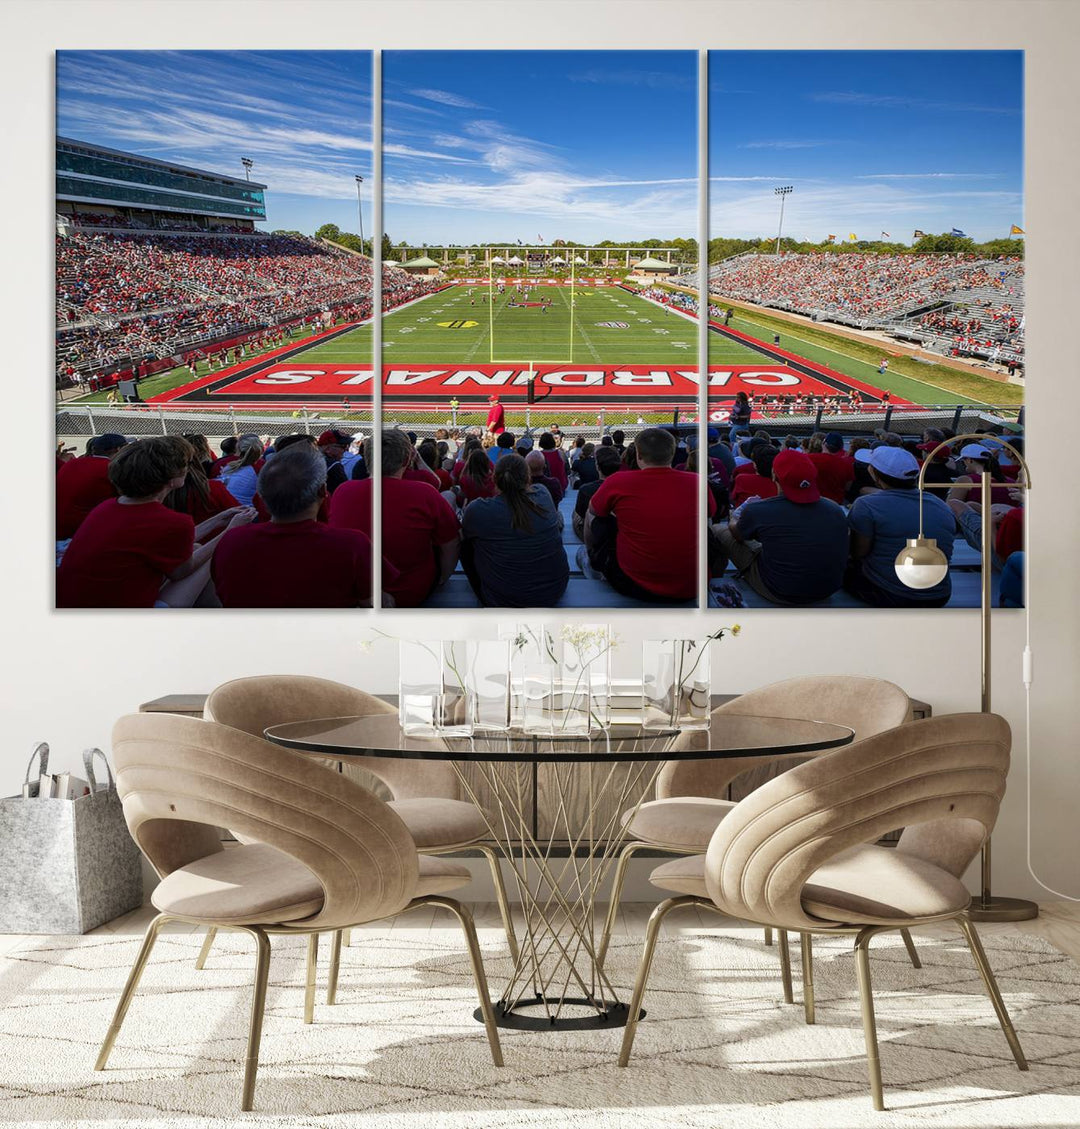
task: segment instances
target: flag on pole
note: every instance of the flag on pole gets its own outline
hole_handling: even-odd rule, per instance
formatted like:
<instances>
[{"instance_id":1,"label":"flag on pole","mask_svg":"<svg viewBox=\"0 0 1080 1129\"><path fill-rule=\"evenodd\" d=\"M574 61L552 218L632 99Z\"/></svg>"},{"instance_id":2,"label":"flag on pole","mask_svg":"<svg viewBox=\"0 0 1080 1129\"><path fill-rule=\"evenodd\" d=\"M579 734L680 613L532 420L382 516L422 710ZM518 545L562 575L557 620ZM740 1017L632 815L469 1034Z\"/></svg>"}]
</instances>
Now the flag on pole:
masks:
<instances>
[{"instance_id":1,"label":"flag on pole","mask_svg":"<svg viewBox=\"0 0 1080 1129\"><path fill-rule=\"evenodd\" d=\"M543 243L544 242L544 238L540 235L538 234L537 238L539 243Z\"/></svg>"},{"instance_id":2,"label":"flag on pole","mask_svg":"<svg viewBox=\"0 0 1080 1129\"><path fill-rule=\"evenodd\" d=\"M849 241L853 242L857 241L857 237L855 233L849 233L848 237Z\"/></svg>"},{"instance_id":3,"label":"flag on pole","mask_svg":"<svg viewBox=\"0 0 1080 1129\"><path fill-rule=\"evenodd\" d=\"M955 237L968 238L965 232L958 228L953 227L950 234Z\"/></svg>"},{"instance_id":4,"label":"flag on pole","mask_svg":"<svg viewBox=\"0 0 1080 1129\"><path fill-rule=\"evenodd\" d=\"M1010 236L1015 235L1020 235L1025 234L1024 229L1014 224L1010 229Z\"/></svg>"},{"instance_id":5,"label":"flag on pole","mask_svg":"<svg viewBox=\"0 0 1080 1129\"><path fill-rule=\"evenodd\" d=\"M920 229L916 229L913 233L913 239L920 239L926 237L926 233Z\"/></svg>"},{"instance_id":6,"label":"flag on pole","mask_svg":"<svg viewBox=\"0 0 1080 1129\"><path fill-rule=\"evenodd\" d=\"M887 239L891 237L889 233L885 231L881 231L881 236Z\"/></svg>"},{"instance_id":7,"label":"flag on pole","mask_svg":"<svg viewBox=\"0 0 1080 1129\"><path fill-rule=\"evenodd\" d=\"M836 239L836 234L828 234L826 238L826 242L833 243Z\"/></svg>"}]
</instances>

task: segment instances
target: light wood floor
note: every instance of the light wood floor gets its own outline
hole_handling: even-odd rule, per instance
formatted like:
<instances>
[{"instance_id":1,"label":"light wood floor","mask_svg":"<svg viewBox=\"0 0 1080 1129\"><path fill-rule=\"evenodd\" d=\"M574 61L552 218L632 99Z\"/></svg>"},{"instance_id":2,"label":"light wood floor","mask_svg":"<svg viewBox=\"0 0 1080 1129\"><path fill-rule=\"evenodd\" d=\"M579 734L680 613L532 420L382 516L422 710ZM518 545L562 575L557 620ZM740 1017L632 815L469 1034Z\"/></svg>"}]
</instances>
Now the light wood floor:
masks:
<instances>
[{"instance_id":1,"label":"light wood floor","mask_svg":"<svg viewBox=\"0 0 1080 1129\"><path fill-rule=\"evenodd\" d=\"M1080 902L1055 901L1040 904L1040 917L1034 921L1015 924L979 924L982 933L1020 931L1040 936L1080 964ZM451 925L454 920L444 913L430 908L421 908L387 921L361 926L358 931L387 936L394 930L427 931L434 925ZM677 933L684 930L705 931L738 927L738 923L703 911L685 909L671 914L665 923L665 931ZM651 903L626 903L621 908L615 931L624 939L642 939L652 907ZM100 927L92 932L137 936L142 934L155 911L149 905ZM501 923L495 903L476 903L472 906L478 929L500 929ZM11 934L0 936L0 957L33 937ZM199 927L175 923L166 927L166 932L187 933L202 932ZM923 927L926 932L943 931L949 927ZM748 930L758 931L756 926L742 925Z\"/></svg>"}]
</instances>

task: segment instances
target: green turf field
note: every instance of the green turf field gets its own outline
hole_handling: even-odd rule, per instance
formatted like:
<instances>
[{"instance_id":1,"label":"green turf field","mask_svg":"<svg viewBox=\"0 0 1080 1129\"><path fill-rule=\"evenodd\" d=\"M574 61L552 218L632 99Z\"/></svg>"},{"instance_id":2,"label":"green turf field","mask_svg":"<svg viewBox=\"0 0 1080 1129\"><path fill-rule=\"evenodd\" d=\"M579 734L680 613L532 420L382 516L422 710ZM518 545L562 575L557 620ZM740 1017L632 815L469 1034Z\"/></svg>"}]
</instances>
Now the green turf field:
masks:
<instances>
[{"instance_id":1,"label":"green turf field","mask_svg":"<svg viewBox=\"0 0 1080 1129\"><path fill-rule=\"evenodd\" d=\"M547 309L510 305L525 300L510 286L501 296L495 288L490 303L488 286L457 286L386 316L383 325L384 365L400 363L544 363L696 365L696 323L623 290L538 286L532 287L528 301L551 301ZM321 348L347 347L347 337ZM627 328L605 327L604 322L623 323ZM334 359L328 351L320 359Z\"/></svg>"},{"instance_id":2,"label":"green turf field","mask_svg":"<svg viewBox=\"0 0 1080 1129\"><path fill-rule=\"evenodd\" d=\"M1024 388L937 364L924 365L907 357L896 358L892 355L903 343L860 342L833 334L823 327L802 325L741 308L736 304L723 301L720 306L734 305L736 313L729 327L771 344L774 331L781 335L780 348L918 404L968 404L1018 405L1023 402ZM710 364L743 364L754 352L715 334L710 334ZM877 369L881 356L889 356L891 366L885 375L879 375Z\"/></svg>"}]
</instances>

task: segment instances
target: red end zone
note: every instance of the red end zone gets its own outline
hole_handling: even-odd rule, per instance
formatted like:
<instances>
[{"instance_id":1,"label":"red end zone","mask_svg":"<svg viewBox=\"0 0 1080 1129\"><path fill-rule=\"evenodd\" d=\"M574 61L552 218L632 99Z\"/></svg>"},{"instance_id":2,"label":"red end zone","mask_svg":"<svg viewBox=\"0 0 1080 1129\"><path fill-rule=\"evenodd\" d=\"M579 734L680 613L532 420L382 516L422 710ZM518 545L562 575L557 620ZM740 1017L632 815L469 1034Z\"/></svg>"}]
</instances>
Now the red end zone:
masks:
<instances>
[{"instance_id":1,"label":"red end zone","mask_svg":"<svg viewBox=\"0 0 1080 1129\"><path fill-rule=\"evenodd\" d=\"M208 403L232 400L278 400L298 404L346 398L358 406L371 399L372 367L287 362L260 366L255 370L218 378L212 385L207 378L155 398L159 400L201 400ZM601 403L692 400L697 397L699 374L695 367L643 365L605 366L592 365L572 366L544 365L535 368L537 398L550 396L552 404L569 400ZM444 404L454 397L465 403L485 399L494 392L506 396L509 402L524 397L530 373L526 368L496 365L418 365L384 367L384 401L404 405L422 401ZM854 387L876 399L877 390L830 371L811 376L784 366L766 364L745 366L710 366L710 395L725 400L742 391L759 400L776 395L836 396Z\"/></svg>"}]
</instances>

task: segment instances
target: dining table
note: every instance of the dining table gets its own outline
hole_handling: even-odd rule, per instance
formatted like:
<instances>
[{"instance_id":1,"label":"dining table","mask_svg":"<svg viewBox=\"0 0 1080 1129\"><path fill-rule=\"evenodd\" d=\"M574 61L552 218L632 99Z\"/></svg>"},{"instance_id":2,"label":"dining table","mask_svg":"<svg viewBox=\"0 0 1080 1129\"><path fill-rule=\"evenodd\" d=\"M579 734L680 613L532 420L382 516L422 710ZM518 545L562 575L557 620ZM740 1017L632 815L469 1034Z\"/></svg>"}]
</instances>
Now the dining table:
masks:
<instances>
[{"instance_id":1,"label":"dining table","mask_svg":"<svg viewBox=\"0 0 1080 1129\"><path fill-rule=\"evenodd\" d=\"M265 737L275 744L340 764L364 757L446 760L452 765L464 797L482 811L489 839L498 846L512 875L525 925L525 937L496 1003L496 1022L502 1027L532 1030L570 1030L623 1026L629 1017L624 995L609 977L598 936L598 904L635 814L651 795L659 772L668 761L728 758L786 758L814 756L851 743L855 735L849 727L810 719L779 718L719 712L699 729L650 729L638 724L617 724L585 734L535 733L512 728L457 737L403 732L397 713L297 721L267 727ZM540 825L531 802L542 771L550 816Z\"/></svg>"}]
</instances>

